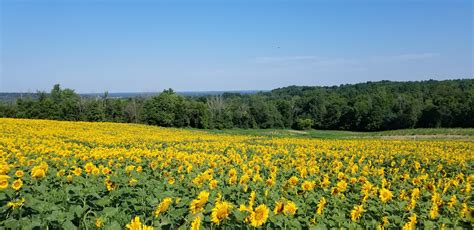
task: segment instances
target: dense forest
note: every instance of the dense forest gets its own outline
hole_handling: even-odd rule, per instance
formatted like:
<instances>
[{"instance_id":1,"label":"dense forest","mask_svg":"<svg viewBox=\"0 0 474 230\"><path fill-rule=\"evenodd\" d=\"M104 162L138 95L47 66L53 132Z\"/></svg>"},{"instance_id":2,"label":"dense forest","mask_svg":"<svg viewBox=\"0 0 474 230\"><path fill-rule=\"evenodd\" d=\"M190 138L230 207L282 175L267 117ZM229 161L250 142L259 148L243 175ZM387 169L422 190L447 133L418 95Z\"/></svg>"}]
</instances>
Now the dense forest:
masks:
<instances>
[{"instance_id":1,"label":"dense forest","mask_svg":"<svg viewBox=\"0 0 474 230\"><path fill-rule=\"evenodd\" d=\"M60 85L55 85L50 92L39 92L32 96L23 97L9 102L0 102L0 117L7 117L83 121L99 121L141 123L169 127L189 127L207 129L242 128L268 128L321 129L371 131L423 127L474 127L474 79L457 80L408 82L397 82L385 81L326 87L294 86L275 89L271 91L252 94L226 93L219 95L195 96L181 96L170 89L152 97L112 98L106 93L99 97L82 97L70 89L61 89Z\"/></svg>"}]
</instances>

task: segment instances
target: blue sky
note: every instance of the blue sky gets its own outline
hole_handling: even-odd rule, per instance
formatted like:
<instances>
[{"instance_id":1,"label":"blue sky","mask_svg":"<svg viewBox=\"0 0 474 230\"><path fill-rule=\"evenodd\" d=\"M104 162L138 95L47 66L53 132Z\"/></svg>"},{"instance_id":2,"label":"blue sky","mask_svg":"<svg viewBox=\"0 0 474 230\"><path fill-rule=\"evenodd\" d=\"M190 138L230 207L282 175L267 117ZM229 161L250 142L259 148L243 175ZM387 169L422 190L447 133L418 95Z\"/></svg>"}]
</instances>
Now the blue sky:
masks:
<instances>
[{"instance_id":1,"label":"blue sky","mask_svg":"<svg viewBox=\"0 0 474 230\"><path fill-rule=\"evenodd\" d=\"M1 71L0 92L49 90L55 82L83 93L110 91L115 92L158 91L167 88L183 91L271 89L291 85L331 85L382 80L411 80L473 78L473 1L448 0L418 1L413 0L317 1L268 1L262 0L248 1L180 1L69 0L46 1L0 0L1 4Z\"/></svg>"}]
</instances>

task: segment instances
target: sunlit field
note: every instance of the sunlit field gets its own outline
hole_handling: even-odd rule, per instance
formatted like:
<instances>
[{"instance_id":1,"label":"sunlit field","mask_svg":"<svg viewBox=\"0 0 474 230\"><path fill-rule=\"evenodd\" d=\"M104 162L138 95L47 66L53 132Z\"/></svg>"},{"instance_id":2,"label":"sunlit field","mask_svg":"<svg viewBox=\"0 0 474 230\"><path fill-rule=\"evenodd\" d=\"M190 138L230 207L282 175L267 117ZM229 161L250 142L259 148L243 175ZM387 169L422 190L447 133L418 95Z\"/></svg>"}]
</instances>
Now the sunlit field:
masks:
<instances>
[{"instance_id":1,"label":"sunlit field","mask_svg":"<svg viewBox=\"0 0 474 230\"><path fill-rule=\"evenodd\" d=\"M0 119L0 225L9 228L30 228L133 229L220 229L329 228L408 229L471 228L473 223L474 202L471 189L474 178L474 142L464 141L393 140L359 139L355 140L319 139L220 134L208 132L128 124L48 121L42 120Z\"/></svg>"}]
</instances>

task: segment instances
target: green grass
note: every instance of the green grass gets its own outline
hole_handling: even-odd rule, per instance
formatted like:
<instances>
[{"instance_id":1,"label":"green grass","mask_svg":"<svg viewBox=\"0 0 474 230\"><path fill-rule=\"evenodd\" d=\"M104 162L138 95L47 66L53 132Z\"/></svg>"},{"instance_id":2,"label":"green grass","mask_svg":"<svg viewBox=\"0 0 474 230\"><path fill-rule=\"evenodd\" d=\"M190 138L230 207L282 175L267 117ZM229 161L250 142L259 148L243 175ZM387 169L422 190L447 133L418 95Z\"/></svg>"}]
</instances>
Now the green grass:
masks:
<instances>
[{"instance_id":1,"label":"green grass","mask_svg":"<svg viewBox=\"0 0 474 230\"><path fill-rule=\"evenodd\" d=\"M236 129L214 130L210 130L206 132L216 133L238 135L270 136L277 137L303 137L310 138L333 139L348 139L371 138L403 139L451 139L470 140L474 140L474 128L423 128L421 129L408 129L372 132L356 132L348 131L326 130L301 130L303 131L284 129Z\"/></svg>"},{"instance_id":2,"label":"green grass","mask_svg":"<svg viewBox=\"0 0 474 230\"><path fill-rule=\"evenodd\" d=\"M379 132L374 132L374 135L455 135L470 136L474 136L474 128L423 128L419 129L410 129L394 130Z\"/></svg>"}]
</instances>

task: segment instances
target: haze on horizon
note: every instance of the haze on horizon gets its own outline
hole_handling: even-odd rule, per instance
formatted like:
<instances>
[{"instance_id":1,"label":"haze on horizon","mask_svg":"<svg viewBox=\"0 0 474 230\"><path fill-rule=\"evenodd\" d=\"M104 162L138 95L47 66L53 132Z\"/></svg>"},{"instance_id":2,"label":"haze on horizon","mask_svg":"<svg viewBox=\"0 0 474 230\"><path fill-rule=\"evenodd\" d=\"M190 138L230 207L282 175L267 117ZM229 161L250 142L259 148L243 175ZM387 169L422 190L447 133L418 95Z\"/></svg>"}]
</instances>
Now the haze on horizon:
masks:
<instances>
[{"instance_id":1,"label":"haze on horizon","mask_svg":"<svg viewBox=\"0 0 474 230\"><path fill-rule=\"evenodd\" d=\"M146 1L72 0L68 1L44 0L0 0L0 53L0 92L33 92L37 90L50 90L57 82L80 93L121 92L155 92L167 88L183 91L267 90L290 85L334 85L382 80L403 81L415 80L473 78L473 4L471 0L397 1L386 0L292 1L241 0L219 1L206 0Z\"/></svg>"}]
</instances>

